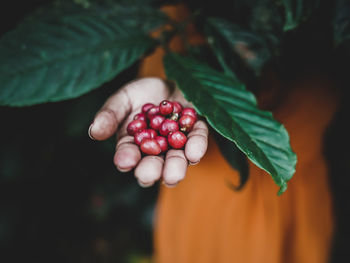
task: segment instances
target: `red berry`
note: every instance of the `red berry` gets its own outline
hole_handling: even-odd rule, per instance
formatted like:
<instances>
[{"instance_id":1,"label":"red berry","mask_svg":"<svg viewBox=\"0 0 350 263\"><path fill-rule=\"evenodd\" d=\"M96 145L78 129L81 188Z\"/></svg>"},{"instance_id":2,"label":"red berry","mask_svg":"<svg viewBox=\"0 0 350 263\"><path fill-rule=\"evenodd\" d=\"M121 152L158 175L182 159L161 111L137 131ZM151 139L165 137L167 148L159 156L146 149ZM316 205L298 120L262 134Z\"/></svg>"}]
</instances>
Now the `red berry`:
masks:
<instances>
[{"instance_id":1,"label":"red berry","mask_svg":"<svg viewBox=\"0 0 350 263\"><path fill-rule=\"evenodd\" d=\"M134 134L134 142L138 145L140 145L143 140L147 138L151 138L151 135L148 129L143 130L139 131Z\"/></svg>"},{"instance_id":2,"label":"red berry","mask_svg":"<svg viewBox=\"0 0 350 263\"><path fill-rule=\"evenodd\" d=\"M155 106L155 105L151 103L147 103L143 105L142 108L142 112L145 113L151 108Z\"/></svg>"},{"instance_id":3,"label":"red berry","mask_svg":"<svg viewBox=\"0 0 350 263\"><path fill-rule=\"evenodd\" d=\"M195 118L196 121L197 119L197 114L195 110L196 109L190 108L184 108L181 113L181 116L185 115L189 115Z\"/></svg>"},{"instance_id":4,"label":"red berry","mask_svg":"<svg viewBox=\"0 0 350 263\"><path fill-rule=\"evenodd\" d=\"M157 155L161 153L165 153L170 149L181 149L186 145L187 139L186 134L192 130L197 119L197 114L195 109L189 107L185 108L177 101L172 102L168 100L164 100L157 106L151 103L147 103L142 106L142 112L135 114L134 120L129 123L127 127L127 131L129 135L133 135L135 144L139 145L141 151L147 155Z\"/></svg>"},{"instance_id":5,"label":"red berry","mask_svg":"<svg viewBox=\"0 0 350 263\"><path fill-rule=\"evenodd\" d=\"M179 130L179 126L177 122L173 120L169 119L167 119L160 125L159 130L160 135L165 136L166 136L171 132L177 131Z\"/></svg>"},{"instance_id":6,"label":"red berry","mask_svg":"<svg viewBox=\"0 0 350 263\"><path fill-rule=\"evenodd\" d=\"M149 138L153 139L157 137L157 132L152 129L146 129L139 131L134 134L134 142L138 145L140 145L144 138Z\"/></svg>"},{"instance_id":7,"label":"red berry","mask_svg":"<svg viewBox=\"0 0 350 263\"><path fill-rule=\"evenodd\" d=\"M163 122L164 122L165 118L164 116L160 115L154 115L150 120L150 124L149 124L151 128L155 130L159 130L160 127Z\"/></svg>"},{"instance_id":8,"label":"red berry","mask_svg":"<svg viewBox=\"0 0 350 263\"><path fill-rule=\"evenodd\" d=\"M148 155L157 155L161 153L161 148L156 139L151 139L145 138L141 143L140 147L142 152Z\"/></svg>"},{"instance_id":9,"label":"red berry","mask_svg":"<svg viewBox=\"0 0 350 263\"><path fill-rule=\"evenodd\" d=\"M173 148L175 149L179 149L183 148L187 141L187 138L185 134L179 131L177 131L169 133L168 137L167 137L169 145Z\"/></svg>"},{"instance_id":10,"label":"red berry","mask_svg":"<svg viewBox=\"0 0 350 263\"><path fill-rule=\"evenodd\" d=\"M181 104L178 102L174 101L173 103L172 101L173 107L173 113L177 113L180 114L183 108Z\"/></svg>"},{"instance_id":11,"label":"red berry","mask_svg":"<svg viewBox=\"0 0 350 263\"><path fill-rule=\"evenodd\" d=\"M134 135L135 133L139 131L147 128L147 123L145 121L139 120L134 120L128 124L127 129L127 133L130 135Z\"/></svg>"},{"instance_id":12,"label":"red berry","mask_svg":"<svg viewBox=\"0 0 350 263\"><path fill-rule=\"evenodd\" d=\"M167 100L163 100L159 105L159 109L161 114L165 116L171 114L173 111L173 106L172 102L171 102Z\"/></svg>"},{"instance_id":13,"label":"red berry","mask_svg":"<svg viewBox=\"0 0 350 263\"><path fill-rule=\"evenodd\" d=\"M158 136L157 132L155 130L151 129L147 129L147 130L150 134L150 138L154 139L155 138Z\"/></svg>"},{"instance_id":14,"label":"red berry","mask_svg":"<svg viewBox=\"0 0 350 263\"><path fill-rule=\"evenodd\" d=\"M159 108L158 106L154 106L148 110L146 114L147 117L150 121L151 119L154 115L160 114L159 113Z\"/></svg>"},{"instance_id":15,"label":"red berry","mask_svg":"<svg viewBox=\"0 0 350 263\"><path fill-rule=\"evenodd\" d=\"M162 153L166 152L168 149L168 143L166 138L162 136L158 136L155 138L160 146L161 150Z\"/></svg>"},{"instance_id":16,"label":"red berry","mask_svg":"<svg viewBox=\"0 0 350 263\"><path fill-rule=\"evenodd\" d=\"M146 114L142 112L140 113L139 113L134 116L134 120L142 120L146 122L147 118L146 120Z\"/></svg>"},{"instance_id":17,"label":"red berry","mask_svg":"<svg viewBox=\"0 0 350 263\"><path fill-rule=\"evenodd\" d=\"M183 115L179 120L178 122L180 127L180 130L184 132L190 132L192 129L196 121L196 120L193 116L189 115Z\"/></svg>"}]
</instances>

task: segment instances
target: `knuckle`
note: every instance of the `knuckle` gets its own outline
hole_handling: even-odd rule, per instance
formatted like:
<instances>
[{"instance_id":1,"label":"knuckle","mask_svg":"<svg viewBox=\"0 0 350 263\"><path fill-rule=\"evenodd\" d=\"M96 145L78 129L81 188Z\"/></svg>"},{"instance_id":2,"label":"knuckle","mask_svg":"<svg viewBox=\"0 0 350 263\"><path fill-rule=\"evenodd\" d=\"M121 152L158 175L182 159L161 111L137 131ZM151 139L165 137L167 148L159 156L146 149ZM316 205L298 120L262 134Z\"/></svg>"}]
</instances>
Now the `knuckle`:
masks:
<instances>
[{"instance_id":1,"label":"knuckle","mask_svg":"<svg viewBox=\"0 0 350 263\"><path fill-rule=\"evenodd\" d=\"M183 150L169 150L166 156L166 161L173 160L182 161L187 163L187 159L185 157Z\"/></svg>"},{"instance_id":2,"label":"knuckle","mask_svg":"<svg viewBox=\"0 0 350 263\"><path fill-rule=\"evenodd\" d=\"M189 134L188 136L188 140L195 138L193 139L199 139L204 141L205 143L208 139L208 136L206 134L200 133L192 133L194 134Z\"/></svg>"},{"instance_id":3,"label":"knuckle","mask_svg":"<svg viewBox=\"0 0 350 263\"><path fill-rule=\"evenodd\" d=\"M134 142L134 138L131 136L125 136L121 138L120 138L117 143L116 148L116 149L120 149L120 147L131 146L133 146L134 145L133 140Z\"/></svg>"}]
</instances>

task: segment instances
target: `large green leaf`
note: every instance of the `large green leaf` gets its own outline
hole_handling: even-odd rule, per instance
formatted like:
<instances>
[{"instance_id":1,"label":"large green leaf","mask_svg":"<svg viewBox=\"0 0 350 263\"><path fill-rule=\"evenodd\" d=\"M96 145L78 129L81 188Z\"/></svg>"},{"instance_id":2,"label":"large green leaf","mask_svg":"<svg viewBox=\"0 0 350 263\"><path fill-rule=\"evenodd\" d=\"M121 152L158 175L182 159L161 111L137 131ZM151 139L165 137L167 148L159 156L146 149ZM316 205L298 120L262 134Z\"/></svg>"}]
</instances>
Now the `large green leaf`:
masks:
<instances>
[{"instance_id":1,"label":"large green leaf","mask_svg":"<svg viewBox=\"0 0 350 263\"><path fill-rule=\"evenodd\" d=\"M87 5L75 4L69 1L62 4L54 4L40 9L33 15L29 17L13 31L6 34L0 39L0 105L20 106L29 105L51 101L57 101L77 97L97 87L116 76L120 72L134 63L148 50L155 45L155 41L147 34L166 21L166 17L156 10L146 6L128 6L112 3L103 5L91 3Z\"/></svg>"},{"instance_id":2,"label":"large green leaf","mask_svg":"<svg viewBox=\"0 0 350 263\"><path fill-rule=\"evenodd\" d=\"M222 136L216 132L213 132L214 136L217 143L222 154L226 160L233 168L239 172L240 180L239 184L235 185L229 181L228 183L233 189L238 190L242 189L246 182L249 176L249 166L245 154L239 150L235 144L231 141ZM187 49L187 56L196 60L202 64L213 66L213 65L220 69L220 65L217 65L218 62L222 64L222 61L219 62L212 52L207 46L194 46ZM236 81L238 79L229 68L226 68L228 75L233 77ZM242 85L241 88L245 88Z\"/></svg>"},{"instance_id":3,"label":"large green leaf","mask_svg":"<svg viewBox=\"0 0 350 263\"><path fill-rule=\"evenodd\" d=\"M259 167L270 173L274 181L280 188L279 194L283 193L287 187L287 181L291 179L295 171L296 160L296 156L291 149L288 134L283 125L275 120L270 112L263 111L258 109L256 99L252 93L244 89L234 81L231 77L216 71L194 60L182 57L178 55L169 53L165 56L164 61L167 76L170 80L174 80L182 91L187 99L193 103L200 114L206 117L209 124L222 135L236 144L238 148L246 154L249 159Z\"/></svg>"}]
</instances>

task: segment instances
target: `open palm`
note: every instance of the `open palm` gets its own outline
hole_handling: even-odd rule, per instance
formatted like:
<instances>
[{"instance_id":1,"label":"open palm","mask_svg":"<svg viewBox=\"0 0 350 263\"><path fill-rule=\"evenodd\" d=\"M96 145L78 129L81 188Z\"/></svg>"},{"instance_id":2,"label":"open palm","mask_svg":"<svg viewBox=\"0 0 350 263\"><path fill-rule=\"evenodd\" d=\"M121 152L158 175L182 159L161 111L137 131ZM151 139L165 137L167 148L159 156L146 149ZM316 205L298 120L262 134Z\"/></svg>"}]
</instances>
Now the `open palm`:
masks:
<instances>
[{"instance_id":1,"label":"open palm","mask_svg":"<svg viewBox=\"0 0 350 263\"><path fill-rule=\"evenodd\" d=\"M89 134L91 138L98 140L105 140L117 132L117 139L116 152L114 156L114 162L119 171L126 172L135 168L135 176L141 186L145 187L153 185L156 181L162 178L165 185L172 187L174 186L185 177L188 164L193 164L198 163L205 153L208 145L208 128L204 121L200 120L196 122L193 129L188 135L188 140L184 150L178 150L172 149L167 152L165 156L146 156L142 157L139 147L134 142L134 138L128 135L126 129L127 124L133 119L134 115L141 111L141 107L146 103L150 103L159 104L162 100L167 99L173 101L178 101L186 107L191 105L183 96L179 89L170 87L166 82L158 78L143 78L127 84L108 99L97 114L89 129Z\"/></svg>"}]
</instances>

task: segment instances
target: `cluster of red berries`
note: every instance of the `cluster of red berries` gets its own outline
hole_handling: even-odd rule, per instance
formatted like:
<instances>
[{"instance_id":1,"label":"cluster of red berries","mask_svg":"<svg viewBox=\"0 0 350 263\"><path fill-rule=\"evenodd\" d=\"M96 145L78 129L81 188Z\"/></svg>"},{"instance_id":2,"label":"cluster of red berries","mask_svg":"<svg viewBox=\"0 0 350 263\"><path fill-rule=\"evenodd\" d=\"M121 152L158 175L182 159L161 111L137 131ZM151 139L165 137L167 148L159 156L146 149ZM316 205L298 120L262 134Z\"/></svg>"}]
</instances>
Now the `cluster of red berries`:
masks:
<instances>
[{"instance_id":1,"label":"cluster of red berries","mask_svg":"<svg viewBox=\"0 0 350 263\"><path fill-rule=\"evenodd\" d=\"M164 100L157 106L151 103L147 103L142 106L142 111L134 116L134 120L128 124L127 129L128 134L134 136L134 142L141 147L140 148L143 153L149 155L158 155L161 153L165 153L169 148L180 149L184 147L187 141L187 137L186 134L191 131L197 119L197 112L192 108L184 108L180 103L175 101L173 102L166 100Z\"/></svg>"}]
</instances>

